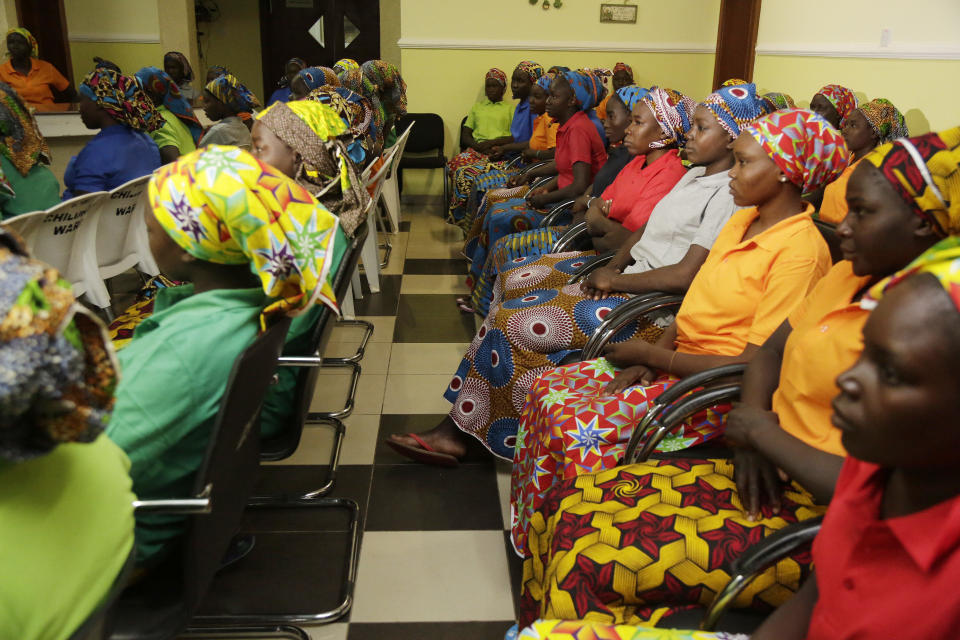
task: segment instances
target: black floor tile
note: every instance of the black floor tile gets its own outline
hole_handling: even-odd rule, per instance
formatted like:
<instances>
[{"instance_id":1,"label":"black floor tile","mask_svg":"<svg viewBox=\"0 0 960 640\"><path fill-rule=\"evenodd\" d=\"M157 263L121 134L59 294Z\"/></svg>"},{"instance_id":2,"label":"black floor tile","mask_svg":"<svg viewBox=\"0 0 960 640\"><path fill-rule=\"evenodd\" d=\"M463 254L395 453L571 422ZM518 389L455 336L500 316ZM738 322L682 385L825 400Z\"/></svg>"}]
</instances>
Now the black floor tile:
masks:
<instances>
[{"instance_id":1,"label":"black floor tile","mask_svg":"<svg viewBox=\"0 0 960 640\"><path fill-rule=\"evenodd\" d=\"M379 279L381 291L375 294L371 294L365 277L361 275L362 287L364 296L362 300L355 300L355 310L357 315L366 315L389 316L396 314L402 279L401 275L381 275Z\"/></svg>"},{"instance_id":2,"label":"black floor tile","mask_svg":"<svg viewBox=\"0 0 960 640\"><path fill-rule=\"evenodd\" d=\"M391 435L396 434L416 433L433 428L443 419L444 415L422 414L409 415L391 414L383 414L380 418L377 449L375 453L374 464L406 464L424 466L399 454L385 444L385 440ZM466 436L467 446L467 453L462 462L466 464L480 464L493 466L494 458L484 446L471 436Z\"/></svg>"},{"instance_id":3,"label":"black floor tile","mask_svg":"<svg viewBox=\"0 0 960 640\"><path fill-rule=\"evenodd\" d=\"M393 342L471 342L475 333L473 315L462 313L456 305L457 294L405 294L400 296Z\"/></svg>"},{"instance_id":4,"label":"black floor tile","mask_svg":"<svg viewBox=\"0 0 960 640\"><path fill-rule=\"evenodd\" d=\"M501 640L514 621L490 621L474 622L361 623L351 623L346 640L422 640L426 639L435 640Z\"/></svg>"},{"instance_id":5,"label":"black floor tile","mask_svg":"<svg viewBox=\"0 0 960 640\"><path fill-rule=\"evenodd\" d=\"M404 264L403 273L417 275L430 275L445 274L462 275L465 277L469 270L469 264L466 259L406 259Z\"/></svg>"},{"instance_id":6,"label":"black floor tile","mask_svg":"<svg viewBox=\"0 0 960 640\"><path fill-rule=\"evenodd\" d=\"M514 605L515 614L519 619L519 607L521 586L523 571L523 561L514 551L510 538L510 531L506 530L504 535L511 589Z\"/></svg>"},{"instance_id":7,"label":"black floor tile","mask_svg":"<svg viewBox=\"0 0 960 640\"><path fill-rule=\"evenodd\" d=\"M399 227L399 231L402 232L409 232L411 229L411 221L407 220L405 221L401 221Z\"/></svg>"},{"instance_id":8,"label":"black floor tile","mask_svg":"<svg viewBox=\"0 0 960 640\"><path fill-rule=\"evenodd\" d=\"M420 465L379 465L374 467L373 482L365 529L369 531L466 530L502 530L502 519L497 490L495 470L491 465L462 465L453 469Z\"/></svg>"}]
</instances>

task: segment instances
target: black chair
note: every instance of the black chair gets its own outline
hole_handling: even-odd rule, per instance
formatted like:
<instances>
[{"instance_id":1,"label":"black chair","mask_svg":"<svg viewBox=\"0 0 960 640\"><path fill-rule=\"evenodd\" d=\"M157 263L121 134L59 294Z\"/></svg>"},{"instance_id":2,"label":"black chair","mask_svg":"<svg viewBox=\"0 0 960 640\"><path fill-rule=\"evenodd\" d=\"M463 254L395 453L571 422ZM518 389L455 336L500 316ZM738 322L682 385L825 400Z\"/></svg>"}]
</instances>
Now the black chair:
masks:
<instances>
[{"instance_id":1,"label":"black chair","mask_svg":"<svg viewBox=\"0 0 960 640\"><path fill-rule=\"evenodd\" d=\"M836 232L836 225L814 217L813 221L819 231L827 244L830 251L832 261L835 264L844 258L840 249L840 240Z\"/></svg>"},{"instance_id":2,"label":"black chair","mask_svg":"<svg viewBox=\"0 0 960 640\"><path fill-rule=\"evenodd\" d=\"M176 637L186 628L205 595L238 528L253 485L259 463L259 413L265 394L274 374L290 322L288 317L277 321L240 355L233 366L214 426L204 460L196 476L193 497L182 499L135 501L135 513L144 513L188 516L187 530L177 552L123 593L118 600L114 610L111 640L168 640ZM264 627L256 630L261 635L284 635L290 638L304 638L302 631L284 627ZM241 634L239 629L219 630L232 634Z\"/></svg>"},{"instance_id":3,"label":"black chair","mask_svg":"<svg viewBox=\"0 0 960 640\"><path fill-rule=\"evenodd\" d=\"M461 121L457 131L458 131L457 138L457 142L459 146L459 151L462 152L466 150L467 146L463 144L463 133L468 116L464 116Z\"/></svg>"},{"instance_id":4,"label":"black chair","mask_svg":"<svg viewBox=\"0 0 960 640\"><path fill-rule=\"evenodd\" d=\"M403 155L398 162L398 173L399 189L402 194L403 169L441 169L443 173L444 205L449 203L449 188L446 167L444 122L438 114L432 113L408 113L398 118L397 123L398 130L404 130L415 121L417 124L407 141Z\"/></svg>"}]
</instances>

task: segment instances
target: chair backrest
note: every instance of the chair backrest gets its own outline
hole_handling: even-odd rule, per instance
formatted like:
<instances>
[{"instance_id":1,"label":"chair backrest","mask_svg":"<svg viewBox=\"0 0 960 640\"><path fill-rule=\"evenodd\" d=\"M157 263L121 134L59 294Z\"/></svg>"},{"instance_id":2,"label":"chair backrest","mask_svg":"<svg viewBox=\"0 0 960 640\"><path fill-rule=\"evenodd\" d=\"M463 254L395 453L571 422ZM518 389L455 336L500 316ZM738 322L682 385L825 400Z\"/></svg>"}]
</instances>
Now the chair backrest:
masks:
<instances>
[{"instance_id":1,"label":"chair backrest","mask_svg":"<svg viewBox=\"0 0 960 640\"><path fill-rule=\"evenodd\" d=\"M835 264L843 259L843 254L840 248L840 240L836 232L836 225L819 219L814 219L813 221L827 244L830 251L832 261Z\"/></svg>"},{"instance_id":2,"label":"chair backrest","mask_svg":"<svg viewBox=\"0 0 960 640\"><path fill-rule=\"evenodd\" d=\"M441 154L445 152L445 136L443 119L437 113L408 113L397 118L397 126L402 128L411 126L416 123L415 132L411 133L405 150L415 153L423 153L434 150L439 150Z\"/></svg>"},{"instance_id":3,"label":"chair backrest","mask_svg":"<svg viewBox=\"0 0 960 640\"><path fill-rule=\"evenodd\" d=\"M373 164L368 166L361 175L365 182L365 187L374 187L368 207L368 213L378 205L381 193L385 183L387 174L397 154L397 150L396 145L385 151L382 164L375 174L371 176Z\"/></svg>"},{"instance_id":4,"label":"chair backrest","mask_svg":"<svg viewBox=\"0 0 960 640\"><path fill-rule=\"evenodd\" d=\"M130 181L110 191L109 196L102 204L97 223L97 257L98 267L102 270L118 265L122 267L121 271L129 267L124 264L140 262L136 252L142 248L137 241L141 233L144 241L146 237L145 222L145 214L147 203L147 188L151 174ZM115 273L110 272L103 277L112 277Z\"/></svg>"},{"instance_id":5,"label":"chair backrest","mask_svg":"<svg viewBox=\"0 0 960 640\"><path fill-rule=\"evenodd\" d=\"M253 488L259 465L259 412L282 350L290 323L290 318L281 318L266 330L236 360L231 371L202 465L195 478L195 495L211 498L211 513L191 516L183 548L183 574L182 604L184 612L190 617L195 613L221 563L230 541L239 528L245 507Z\"/></svg>"},{"instance_id":6,"label":"chair backrest","mask_svg":"<svg viewBox=\"0 0 960 640\"><path fill-rule=\"evenodd\" d=\"M389 147L387 151L392 152L389 156L390 160L387 172L387 181L395 177L396 173L395 171L402 158L405 148L408 142L411 131L415 123L411 122L398 138L395 144Z\"/></svg>"},{"instance_id":7,"label":"chair backrest","mask_svg":"<svg viewBox=\"0 0 960 640\"><path fill-rule=\"evenodd\" d=\"M468 116L464 116L461 121L457 131L457 141L459 148L461 152L466 150L466 146L462 143L463 130Z\"/></svg>"}]
</instances>

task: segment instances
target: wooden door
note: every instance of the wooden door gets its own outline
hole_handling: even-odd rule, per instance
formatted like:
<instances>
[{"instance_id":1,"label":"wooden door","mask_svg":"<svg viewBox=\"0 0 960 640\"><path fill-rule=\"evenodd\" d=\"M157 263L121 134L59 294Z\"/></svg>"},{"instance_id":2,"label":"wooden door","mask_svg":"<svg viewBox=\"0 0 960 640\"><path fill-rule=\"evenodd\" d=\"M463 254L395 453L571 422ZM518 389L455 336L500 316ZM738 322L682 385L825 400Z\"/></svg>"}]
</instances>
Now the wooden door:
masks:
<instances>
[{"instance_id":1,"label":"wooden door","mask_svg":"<svg viewBox=\"0 0 960 640\"><path fill-rule=\"evenodd\" d=\"M63 0L15 0L19 24L30 31L38 41L40 58L52 64L73 83L73 72L67 34L67 26Z\"/></svg>"},{"instance_id":2,"label":"wooden door","mask_svg":"<svg viewBox=\"0 0 960 640\"><path fill-rule=\"evenodd\" d=\"M339 59L349 57L361 62L379 57L379 0L260 0L261 43L265 93L269 95L283 71L285 62L293 57L301 57L313 66L331 66Z\"/></svg>"},{"instance_id":3,"label":"wooden door","mask_svg":"<svg viewBox=\"0 0 960 640\"><path fill-rule=\"evenodd\" d=\"M752 82L761 0L722 0L719 19L713 83L713 89L717 88L728 79L737 77Z\"/></svg>"}]
</instances>

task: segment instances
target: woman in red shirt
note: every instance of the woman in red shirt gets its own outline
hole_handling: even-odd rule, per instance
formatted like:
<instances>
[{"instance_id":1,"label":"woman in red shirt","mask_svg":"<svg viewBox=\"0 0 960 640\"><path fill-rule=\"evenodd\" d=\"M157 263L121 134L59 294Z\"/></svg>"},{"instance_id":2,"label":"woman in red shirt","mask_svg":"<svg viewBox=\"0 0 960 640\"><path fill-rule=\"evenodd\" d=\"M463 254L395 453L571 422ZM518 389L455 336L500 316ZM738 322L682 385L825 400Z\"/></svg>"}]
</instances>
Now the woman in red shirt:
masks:
<instances>
[{"instance_id":1,"label":"woman in red shirt","mask_svg":"<svg viewBox=\"0 0 960 640\"><path fill-rule=\"evenodd\" d=\"M0 66L0 80L10 85L26 103L42 111L57 102L71 102L77 95L69 81L51 63L38 59L38 45L36 40L28 30L23 28L14 28L7 31L6 42L10 59Z\"/></svg>"}]
</instances>

